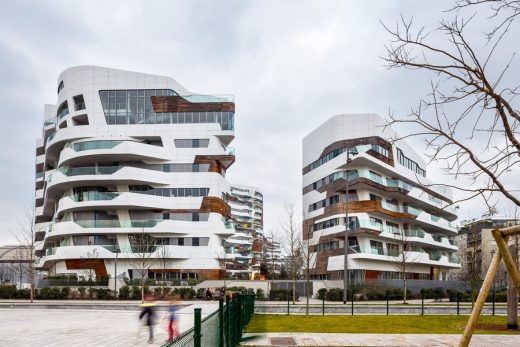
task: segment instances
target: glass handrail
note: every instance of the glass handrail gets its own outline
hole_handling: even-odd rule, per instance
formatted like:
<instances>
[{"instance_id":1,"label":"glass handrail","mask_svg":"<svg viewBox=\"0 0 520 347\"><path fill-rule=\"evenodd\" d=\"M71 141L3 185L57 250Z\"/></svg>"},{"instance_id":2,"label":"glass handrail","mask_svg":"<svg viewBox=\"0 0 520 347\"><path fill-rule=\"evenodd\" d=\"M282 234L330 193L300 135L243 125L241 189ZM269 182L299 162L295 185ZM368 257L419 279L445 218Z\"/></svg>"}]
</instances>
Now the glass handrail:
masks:
<instances>
[{"instance_id":1,"label":"glass handrail","mask_svg":"<svg viewBox=\"0 0 520 347\"><path fill-rule=\"evenodd\" d=\"M441 219L440 218L439 216L431 215L430 216L431 220L435 222L437 222Z\"/></svg>"},{"instance_id":2,"label":"glass handrail","mask_svg":"<svg viewBox=\"0 0 520 347\"><path fill-rule=\"evenodd\" d=\"M190 102L191 103L199 103L220 102L234 102L234 96L232 95L228 95L224 94L220 95L210 95L199 94L195 95L181 95L182 98Z\"/></svg>"},{"instance_id":3,"label":"glass handrail","mask_svg":"<svg viewBox=\"0 0 520 347\"><path fill-rule=\"evenodd\" d=\"M35 179L42 178L44 176L44 172L43 171L41 172L37 172L35 176L37 178Z\"/></svg>"},{"instance_id":4,"label":"glass handrail","mask_svg":"<svg viewBox=\"0 0 520 347\"><path fill-rule=\"evenodd\" d=\"M69 110L68 108L64 108L60 113L60 114L57 115L57 119L59 120L69 114Z\"/></svg>"},{"instance_id":5,"label":"glass handrail","mask_svg":"<svg viewBox=\"0 0 520 347\"><path fill-rule=\"evenodd\" d=\"M95 166L91 167L76 167L72 168L68 167L61 167L57 170L67 176L88 175L107 175L112 174L124 167L122 166Z\"/></svg>"},{"instance_id":6,"label":"glass handrail","mask_svg":"<svg viewBox=\"0 0 520 347\"><path fill-rule=\"evenodd\" d=\"M116 192L104 192L91 191L87 192L83 192L80 194L69 195L68 197L76 202L87 201L112 200L113 199L120 195L120 193Z\"/></svg>"},{"instance_id":7,"label":"glass handrail","mask_svg":"<svg viewBox=\"0 0 520 347\"><path fill-rule=\"evenodd\" d=\"M422 212L423 214L423 210L410 206L403 206L403 211L406 213L413 214L411 215L419 216Z\"/></svg>"},{"instance_id":8,"label":"glass handrail","mask_svg":"<svg viewBox=\"0 0 520 347\"><path fill-rule=\"evenodd\" d=\"M232 147L229 146L225 148L225 155L235 155L235 149L236 148Z\"/></svg>"},{"instance_id":9,"label":"glass handrail","mask_svg":"<svg viewBox=\"0 0 520 347\"><path fill-rule=\"evenodd\" d=\"M460 260L456 254L450 254L448 258L448 260L451 264L452 263L460 264Z\"/></svg>"},{"instance_id":10,"label":"glass handrail","mask_svg":"<svg viewBox=\"0 0 520 347\"><path fill-rule=\"evenodd\" d=\"M56 117L53 118L49 119L48 119L44 121L44 127L47 126L51 125L55 125L56 123Z\"/></svg>"},{"instance_id":11,"label":"glass handrail","mask_svg":"<svg viewBox=\"0 0 520 347\"><path fill-rule=\"evenodd\" d=\"M366 254L380 255L391 256L399 256L401 253L401 251L396 249L386 249L382 247L364 246L358 245L354 245L356 246L350 246L349 248L353 251L357 253Z\"/></svg>"},{"instance_id":12,"label":"glass handrail","mask_svg":"<svg viewBox=\"0 0 520 347\"><path fill-rule=\"evenodd\" d=\"M413 237L424 238L425 236L425 231L420 228L415 227L417 228L415 228L404 230L405 236L409 237Z\"/></svg>"},{"instance_id":13,"label":"glass handrail","mask_svg":"<svg viewBox=\"0 0 520 347\"><path fill-rule=\"evenodd\" d=\"M87 150L106 149L111 149L123 142L122 141L110 140L101 140L99 141L91 141L85 142L75 143L70 146L74 151L78 152Z\"/></svg>"}]
</instances>

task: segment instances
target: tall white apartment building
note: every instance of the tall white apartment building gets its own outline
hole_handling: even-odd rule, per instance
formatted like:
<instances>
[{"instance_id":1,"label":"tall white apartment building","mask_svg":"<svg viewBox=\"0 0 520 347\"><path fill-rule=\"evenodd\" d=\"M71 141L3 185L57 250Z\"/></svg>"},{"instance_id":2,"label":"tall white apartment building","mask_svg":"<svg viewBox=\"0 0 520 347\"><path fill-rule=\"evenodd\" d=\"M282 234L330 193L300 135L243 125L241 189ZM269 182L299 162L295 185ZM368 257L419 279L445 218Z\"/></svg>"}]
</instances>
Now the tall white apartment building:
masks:
<instances>
[{"instance_id":1,"label":"tall white apartment building","mask_svg":"<svg viewBox=\"0 0 520 347\"><path fill-rule=\"evenodd\" d=\"M56 105L46 105L42 136L36 144L36 216L37 240L44 240L37 248L38 268L47 270L50 275L77 274L86 268L94 268L97 277L110 276L140 278L135 265L136 257L152 259L147 275L152 278L193 278L220 279L225 271L222 266L223 240L235 233L228 201L230 190L225 174L235 158L230 143L234 138L234 104L232 96L195 94L187 90L173 78L93 66L78 66L66 70L58 77Z\"/></svg>"},{"instance_id":2,"label":"tall white apartment building","mask_svg":"<svg viewBox=\"0 0 520 347\"><path fill-rule=\"evenodd\" d=\"M262 255L263 225L263 195L257 187L231 184L231 197L229 201L231 212L235 225L236 234L226 240L225 244L227 261L227 269L229 274L234 277L254 279L256 274L259 274L260 262Z\"/></svg>"},{"instance_id":3,"label":"tall white apartment building","mask_svg":"<svg viewBox=\"0 0 520 347\"><path fill-rule=\"evenodd\" d=\"M395 138L395 132L389 128L384 128L384 120L375 114L347 114L334 116L309 134L303 140L303 180L304 236L309 242L313 251L312 274L316 279L342 279L344 267L344 243L346 212L349 220L348 243L348 265L350 280L358 283L378 279L398 279L402 270L397 263L404 257L407 263L407 277L414 279L446 279L448 270L461 267L456 256L457 247L452 240L458 231L452 223L457 217L455 208L451 206L452 194L448 188L428 180L425 161L409 146L402 140L392 145L389 139ZM346 195L348 179L348 205ZM350 160L347 164L347 152Z\"/></svg>"}]
</instances>

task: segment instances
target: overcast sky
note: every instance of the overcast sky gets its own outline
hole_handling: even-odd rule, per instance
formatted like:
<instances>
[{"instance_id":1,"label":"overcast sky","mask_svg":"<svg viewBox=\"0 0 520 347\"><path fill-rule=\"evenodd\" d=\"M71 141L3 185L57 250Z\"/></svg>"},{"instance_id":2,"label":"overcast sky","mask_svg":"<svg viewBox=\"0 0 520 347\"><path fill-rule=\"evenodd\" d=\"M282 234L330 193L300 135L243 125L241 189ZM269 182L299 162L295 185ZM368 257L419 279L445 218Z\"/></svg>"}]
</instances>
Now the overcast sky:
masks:
<instances>
[{"instance_id":1,"label":"overcast sky","mask_svg":"<svg viewBox=\"0 0 520 347\"><path fill-rule=\"evenodd\" d=\"M264 193L265 229L278 230L284 202L294 202L299 208L301 201L301 138L336 113L378 113L384 117L390 108L398 113L407 113L427 91L430 75L415 72L385 69L379 57L385 55L384 44L390 39L379 22L395 23L401 13L430 28L436 27L440 17L453 15L441 12L450 7L451 1L126 1L15 1L2 1L0 16L0 102L2 113L0 160L0 244L13 242L12 232L16 232L24 207L31 205L34 194L35 141L41 134L44 103L56 103L57 76L62 70L75 65L96 65L170 76L195 93L235 94L236 109L235 134L236 161L226 176L232 182L258 186ZM461 203L460 218L465 219L485 212L480 202ZM486 24L482 16L474 22L475 36L480 35ZM428 177L447 182L434 167L429 167ZM418 139L413 141L420 153L423 144ZM513 66L510 74L518 76L519 69ZM516 27L511 37L519 37Z\"/></svg>"}]
</instances>

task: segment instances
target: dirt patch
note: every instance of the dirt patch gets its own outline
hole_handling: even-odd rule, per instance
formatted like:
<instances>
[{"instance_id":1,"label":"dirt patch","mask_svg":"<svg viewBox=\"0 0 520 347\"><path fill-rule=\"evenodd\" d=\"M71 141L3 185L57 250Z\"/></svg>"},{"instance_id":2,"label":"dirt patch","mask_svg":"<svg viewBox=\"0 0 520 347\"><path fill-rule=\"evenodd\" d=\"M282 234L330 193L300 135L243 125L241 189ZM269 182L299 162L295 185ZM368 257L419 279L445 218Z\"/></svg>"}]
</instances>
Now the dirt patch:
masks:
<instances>
[{"instance_id":1,"label":"dirt patch","mask_svg":"<svg viewBox=\"0 0 520 347\"><path fill-rule=\"evenodd\" d=\"M515 329L507 329L506 324L498 324L484 323L480 323L476 325L476 329L480 330L493 331L519 331L518 329L514 330Z\"/></svg>"},{"instance_id":2,"label":"dirt patch","mask_svg":"<svg viewBox=\"0 0 520 347\"><path fill-rule=\"evenodd\" d=\"M295 342L294 338L288 337L277 337L275 338L271 338L271 345L274 346L296 346L296 342Z\"/></svg>"}]
</instances>

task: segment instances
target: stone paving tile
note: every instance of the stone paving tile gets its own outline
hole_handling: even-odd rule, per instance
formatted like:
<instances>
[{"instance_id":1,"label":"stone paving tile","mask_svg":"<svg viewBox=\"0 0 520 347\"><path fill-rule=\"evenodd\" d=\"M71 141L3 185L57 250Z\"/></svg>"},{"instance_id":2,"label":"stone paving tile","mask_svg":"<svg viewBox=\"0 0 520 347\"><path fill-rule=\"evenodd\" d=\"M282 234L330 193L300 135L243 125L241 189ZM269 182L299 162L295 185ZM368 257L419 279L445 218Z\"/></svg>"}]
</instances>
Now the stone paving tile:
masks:
<instances>
[{"instance_id":1,"label":"stone paving tile","mask_svg":"<svg viewBox=\"0 0 520 347\"><path fill-rule=\"evenodd\" d=\"M256 338L244 343L245 346L284 346L272 344L272 338L284 338L292 337L298 346L386 346L406 347L417 346L439 347L458 346L460 339L460 335L412 334L346 334L332 333L328 334L322 333L270 333L268 334L245 334L251 336L256 336ZM520 335L474 335L470 347L488 347L493 346L516 347L520 346Z\"/></svg>"},{"instance_id":2,"label":"stone paving tile","mask_svg":"<svg viewBox=\"0 0 520 347\"><path fill-rule=\"evenodd\" d=\"M69 346L87 347L122 346L160 346L167 338L166 321L161 321L155 328L155 344L148 344L148 329L142 326L138 319L139 311L109 310L88 310L58 309L45 310L41 309L0 309L0 346L21 347L31 346L46 347ZM193 326L193 307L202 307L202 318L218 308L218 303L197 303L197 305L179 309L180 330L185 331ZM166 312L159 312L159 318L166 316Z\"/></svg>"}]
</instances>

